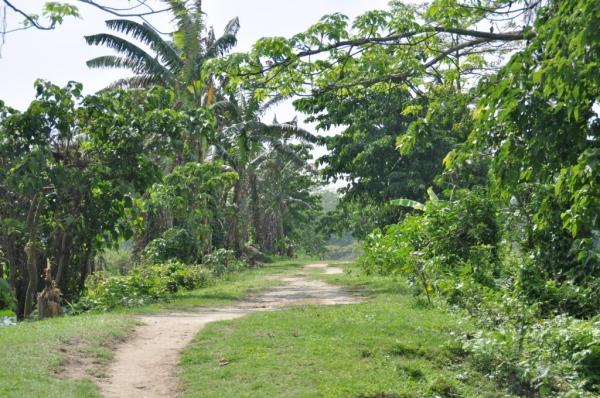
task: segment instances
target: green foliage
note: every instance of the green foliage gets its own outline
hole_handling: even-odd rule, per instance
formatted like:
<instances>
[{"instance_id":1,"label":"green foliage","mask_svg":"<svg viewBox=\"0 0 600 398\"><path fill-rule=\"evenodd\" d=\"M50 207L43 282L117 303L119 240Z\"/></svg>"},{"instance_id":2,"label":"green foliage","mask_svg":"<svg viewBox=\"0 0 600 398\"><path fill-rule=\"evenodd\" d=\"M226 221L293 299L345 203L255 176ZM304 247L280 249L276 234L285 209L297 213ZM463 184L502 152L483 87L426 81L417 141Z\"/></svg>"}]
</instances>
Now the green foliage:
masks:
<instances>
[{"instance_id":1,"label":"green foliage","mask_svg":"<svg viewBox=\"0 0 600 398\"><path fill-rule=\"evenodd\" d=\"M238 259L232 250L222 249L218 249L206 255L202 259L202 265L212 272L217 278L227 273L236 272L248 266L243 260Z\"/></svg>"},{"instance_id":2,"label":"green foliage","mask_svg":"<svg viewBox=\"0 0 600 398\"><path fill-rule=\"evenodd\" d=\"M212 275L210 271L199 266L183 264L175 259L162 264L148 265L139 265L132 269L130 273L124 276L96 273L87 279L85 293L78 302L71 306L71 312L76 313L91 311L108 311L118 307L133 307L168 300L177 292L181 290L191 290L206 286L212 281Z\"/></svg>"},{"instance_id":3,"label":"green foliage","mask_svg":"<svg viewBox=\"0 0 600 398\"><path fill-rule=\"evenodd\" d=\"M6 309L8 308L12 308L14 304L14 300L12 294L9 283L5 280L0 278L0 310Z\"/></svg>"},{"instance_id":4,"label":"green foliage","mask_svg":"<svg viewBox=\"0 0 600 398\"><path fill-rule=\"evenodd\" d=\"M425 206L421 203L413 200L402 198L398 199L395 199L390 201L390 205L391 204L395 206L407 207L412 208L418 210L424 210Z\"/></svg>"},{"instance_id":5,"label":"green foliage","mask_svg":"<svg viewBox=\"0 0 600 398\"><path fill-rule=\"evenodd\" d=\"M161 168L156 160L172 152L189 124L197 124L197 113L190 114L172 110L174 98L170 92L157 88L143 92L119 91L82 97L82 85L72 82L63 88L39 80L36 84L37 97L23 113L1 105L0 114L0 242L5 260L9 268L17 302L17 314L22 317L27 282L30 278L24 251L27 241L36 246L36 261L40 270L49 258L53 264L54 276L68 301L77 298L97 252L115 245L120 239L133 237L133 225L125 219L134 209L134 199L160 178Z\"/></svg>"},{"instance_id":6,"label":"green foliage","mask_svg":"<svg viewBox=\"0 0 600 398\"><path fill-rule=\"evenodd\" d=\"M95 260L95 269L111 274L124 274L130 271L133 264L132 254L129 241L121 244L117 249L107 249L97 256Z\"/></svg>"},{"instance_id":7,"label":"green foliage","mask_svg":"<svg viewBox=\"0 0 600 398\"><path fill-rule=\"evenodd\" d=\"M164 232L161 238L154 239L146 246L142 254L142 262L149 264L161 263L170 260L178 260L184 263L191 264L197 263L200 257L201 250L201 241L189 233L186 229L178 228L171 228Z\"/></svg>"},{"instance_id":8,"label":"green foliage","mask_svg":"<svg viewBox=\"0 0 600 398\"><path fill-rule=\"evenodd\" d=\"M558 308L577 316L596 315L599 301L597 286L600 269L597 234L600 223L596 215L600 209L597 161L600 126L597 107L600 84L597 59L600 52L597 28L600 18L600 13L591 1L580 0L567 2L551 2L539 9L535 25L536 35L525 49L515 54L499 73L479 85L480 99L474 113L475 126L465 151L452 162L471 161L483 152L492 153L491 170L499 196L503 197L521 238L515 241L532 260L527 270L529 300L546 302L546 313ZM563 305L562 298L570 301L570 305Z\"/></svg>"},{"instance_id":9,"label":"green foliage","mask_svg":"<svg viewBox=\"0 0 600 398\"><path fill-rule=\"evenodd\" d=\"M594 299L572 283L565 283L559 286L535 279L537 274L530 263L520 264L513 247L506 247L500 243L500 226L494 201L482 192L457 191L452 201L427 202L425 212L405 217L401 223L387 226L384 233L377 229L368 236L359 263L368 274L404 274L417 290L426 294L439 293L450 304L462 306L481 331L474 335L463 334L464 348L473 355L474 364L483 372L493 377L498 383L510 386L517 395L538 394L542 396L593 396L598 390L597 370L600 365L599 349L600 325L597 319L582 320L564 315L547 318L539 318L551 308L569 313L574 308L592 308Z\"/></svg>"},{"instance_id":10,"label":"green foliage","mask_svg":"<svg viewBox=\"0 0 600 398\"><path fill-rule=\"evenodd\" d=\"M79 11L77 7L73 5L65 3L53 2L46 2L43 7L43 15L49 19L52 25L59 24L63 24L64 18L69 16L74 17L80 17Z\"/></svg>"},{"instance_id":11,"label":"green foliage","mask_svg":"<svg viewBox=\"0 0 600 398\"><path fill-rule=\"evenodd\" d=\"M384 232L376 230L367 237L360 263L364 270L369 273L388 274L401 273L409 276L414 285L427 294L434 291L442 293L453 303L457 303L470 296L469 286L473 285L493 286L499 275L495 246L499 240L499 228L496 221L496 209L492 201L482 192L458 191L452 201L439 200L436 196L424 206L425 213L406 216L400 223L387 226Z\"/></svg>"},{"instance_id":12,"label":"green foliage","mask_svg":"<svg viewBox=\"0 0 600 398\"><path fill-rule=\"evenodd\" d=\"M524 325L520 322L505 322L492 330L484 329L473 337L465 341L465 348L472 352L475 365L481 370L493 376L496 381L510 385L516 394L530 394L534 392L542 396L568 396L591 397L600 392L600 322L596 320L588 321L578 320L568 316L563 315Z\"/></svg>"},{"instance_id":13,"label":"green foliage","mask_svg":"<svg viewBox=\"0 0 600 398\"><path fill-rule=\"evenodd\" d=\"M177 166L159 182L150 187L146 200L138 202L134 217L137 221L136 238L136 252L141 253L152 240L159 239L146 254L158 259L176 255L185 262L198 262L203 253L210 251L211 246L216 239L214 224L223 217L225 200L228 192L238 179L237 174L224 168L220 162L210 163L188 162ZM172 236L164 236L166 235L181 234L185 242L177 242ZM177 249L183 251L176 253Z\"/></svg>"}]
</instances>

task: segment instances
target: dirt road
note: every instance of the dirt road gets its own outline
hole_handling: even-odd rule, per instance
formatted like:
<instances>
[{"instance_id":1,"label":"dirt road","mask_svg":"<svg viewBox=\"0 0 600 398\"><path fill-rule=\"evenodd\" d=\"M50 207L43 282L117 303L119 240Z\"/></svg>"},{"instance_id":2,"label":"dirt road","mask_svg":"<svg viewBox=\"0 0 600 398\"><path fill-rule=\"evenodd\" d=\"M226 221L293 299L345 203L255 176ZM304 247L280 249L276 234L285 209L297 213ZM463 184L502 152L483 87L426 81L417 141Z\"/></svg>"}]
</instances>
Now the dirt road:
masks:
<instances>
[{"instance_id":1,"label":"dirt road","mask_svg":"<svg viewBox=\"0 0 600 398\"><path fill-rule=\"evenodd\" d=\"M352 294L346 288L308 279L303 273L293 277L282 277L283 285L263 294L253 296L234 307L204 308L196 312L186 313L175 313L138 317L144 324L137 328L135 335L117 349L114 360L108 371L107 378L100 381L99 385L103 396L108 398L125 397L153 398L158 397L174 397L179 395L178 372L178 360L180 352L206 324L217 321L239 318L251 312L271 310L295 305L310 304L328 305L358 303L362 298ZM306 266L304 270L321 269L328 274L342 273L341 269L323 264L311 264Z\"/></svg>"}]
</instances>

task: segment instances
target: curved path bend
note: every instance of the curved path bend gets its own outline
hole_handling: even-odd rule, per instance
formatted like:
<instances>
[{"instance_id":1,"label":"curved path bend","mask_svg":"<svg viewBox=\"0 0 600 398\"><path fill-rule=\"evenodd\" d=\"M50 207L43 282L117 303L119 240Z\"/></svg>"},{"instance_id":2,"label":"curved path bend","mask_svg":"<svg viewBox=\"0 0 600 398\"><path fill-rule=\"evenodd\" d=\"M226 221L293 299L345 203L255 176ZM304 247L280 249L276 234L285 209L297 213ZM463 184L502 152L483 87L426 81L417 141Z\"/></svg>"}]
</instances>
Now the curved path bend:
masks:
<instances>
[{"instance_id":1,"label":"curved path bend","mask_svg":"<svg viewBox=\"0 0 600 398\"><path fill-rule=\"evenodd\" d=\"M230 307L203 308L189 313L174 313L138 317L143 324L137 328L132 338L118 347L113 362L109 367L106 378L99 381L101 393L105 398L136 397L143 398L174 397L179 395L178 368L179 353L205 325L212 322L239 318L251 312L273 310L296 305L309 304L329 305L338 304L350 304L360 302L362 298L351 293L343 287L308 279L303 273L296 276L279 278L284 284L268 292L252 296L238 305ZM327 274L338 274L344 272L339 268L320 263L305 266L305 270L320 269Z\"/></svg>"}]
</instances>

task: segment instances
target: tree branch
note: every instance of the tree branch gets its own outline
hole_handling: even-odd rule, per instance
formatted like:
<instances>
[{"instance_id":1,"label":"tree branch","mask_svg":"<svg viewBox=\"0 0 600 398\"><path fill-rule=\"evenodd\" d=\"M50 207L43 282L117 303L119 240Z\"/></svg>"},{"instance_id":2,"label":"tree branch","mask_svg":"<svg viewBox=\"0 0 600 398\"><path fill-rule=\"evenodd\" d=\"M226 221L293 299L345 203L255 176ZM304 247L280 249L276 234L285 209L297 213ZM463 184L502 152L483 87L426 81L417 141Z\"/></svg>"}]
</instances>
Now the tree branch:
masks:
<instances>
[{"instance_id":1,"label":"tree branch","mask_svg":"<svg viewBox=\"0 0 600 398\"><path fill-rule=\"evenodd\" d=\"M46 26L40 25L35 18L34 18L15 6L10 2L7 0L3 0L6 5L11 9L18 14L19 14L25 18L30 24L31 22L31 26L41 30L51 30L55 28L56 23L54 20L50 25ZM8 33L6 32L1 32L4 33Z\"/></svg>"}]
</instances>

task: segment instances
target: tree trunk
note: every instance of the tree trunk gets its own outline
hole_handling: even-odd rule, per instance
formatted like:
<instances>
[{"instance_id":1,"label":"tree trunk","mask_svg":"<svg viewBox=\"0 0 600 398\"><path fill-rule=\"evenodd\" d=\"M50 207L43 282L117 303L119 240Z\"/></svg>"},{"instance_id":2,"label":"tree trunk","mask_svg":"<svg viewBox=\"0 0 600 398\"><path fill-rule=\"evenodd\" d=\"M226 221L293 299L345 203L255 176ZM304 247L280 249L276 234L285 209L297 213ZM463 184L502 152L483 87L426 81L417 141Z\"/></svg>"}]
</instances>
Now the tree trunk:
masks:
<instances>
[{"instance_id":1,"label":"tree trunk","mask_svg":"<svg viewBox=\"0 0 600 398\"><path fill-rule=\"evenodd\" d=\"M38 282L38 270L37 265L38 245L36 239L41 202L39 194L36 194L31 201L27 217L27 224L28 240L24 249L26 256L26 262L27 284L26 294L24 299L23 312L23 318L29 317L33 310L33 300L37 292Z\"/></svg>"},{"instance_id":2,"label":"tree trunk","mask_svg":"<svg viewBox=\"0 0 600 398\"><path fill-rule=\"evenodd\" d=\"M84 253L83 266L81 272L79 283L79 287L78 294L84 290L87 277L91 272L91 252L92 242L89 242L85 254Z\"/></svg>"},{"instance_id":3,"label":"tree trunk","mask_svg":"<svg viewBox=\"0 0 600 398\"><path fill-rule=\"evenodd\" d=\"M253 239L258 248L263 249L262 228L262 222L260 210L260 199L258 191L258 184L256 175L253 173L249 175L251 203Z\"/></svg>"},{"instance_id":4,"label":"tree trunk","mask_svg":"<svg viewBox=\"0 0 600 398\"><path fill-rule=\"evenodd\" d=\"M66 260L68 257L67 247L68 235L65 228L62 232L61 240L58 258L57 269L56 275L54 280L57 285L60 285L65 266Z\"/></svg>"},{"instance_id":5,"label":"tree trunk","mask_svg":"<svg viewBox=\"0 0 600 398\"><path fill-rule=\"evenodd\" d=\"M31 240L29 240L25 247L27 272L28 278L27 288L23 310L23 317L26 318L33 312L33 299L37 292L38 283L37 266L37 253L36 244Z\"/></svg>"},{"instance_id":6,"label":"tree trunk","mask_svg":"<svg viewBox=\"0 0 600 398\"><path fill-rule=\"evenodd\" d=\"M246 176L243 171L239 170L238 173L238 180L234 187L234 207L235 213L233 219L232 231L233 237L233 249L237 256L241 256L243 253L246 235L242 229L243 225L245 209L244 196L244 188Z\"/></svg>"}]
</instances>

